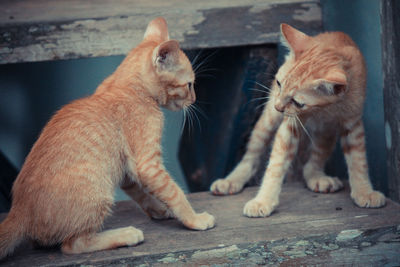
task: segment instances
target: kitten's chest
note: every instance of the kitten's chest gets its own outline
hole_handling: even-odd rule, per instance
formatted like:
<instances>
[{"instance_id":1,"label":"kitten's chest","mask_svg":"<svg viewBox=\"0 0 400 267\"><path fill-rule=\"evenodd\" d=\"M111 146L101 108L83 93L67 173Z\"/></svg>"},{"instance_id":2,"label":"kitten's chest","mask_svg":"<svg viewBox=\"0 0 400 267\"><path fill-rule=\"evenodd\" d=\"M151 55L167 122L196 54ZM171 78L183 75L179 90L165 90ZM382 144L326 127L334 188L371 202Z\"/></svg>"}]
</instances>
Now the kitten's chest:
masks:
<instances>
[{"instance_id":1,"label":"kitten's chest","mask_svg":"<svg viewBox=\"0 0 400 267\"><path fill-rule=\"evenodd\" d=\"M326 114L317 114L313 116L308 118L305 124L305 128L308 130L311 135L319 135L323 133L330 132L335 132L339 130L341 126L339 119L335 117L330 116Z\"/></svg>"},{"instance_id":2,"label":"kitten's chest","mask_svg":"<svg viewBox=\"0 0 400 267\"><path fill-rule=\"evenodd\" d=\"M163 113L157 108L145 105L144 103L133 103L128 107L120 108L122 120L121 122L124 129L128 129L132 133L136 133L140 136L145 135L150 132L155 133L161 133L163 126Z\"/></svg>"}]
</instances>

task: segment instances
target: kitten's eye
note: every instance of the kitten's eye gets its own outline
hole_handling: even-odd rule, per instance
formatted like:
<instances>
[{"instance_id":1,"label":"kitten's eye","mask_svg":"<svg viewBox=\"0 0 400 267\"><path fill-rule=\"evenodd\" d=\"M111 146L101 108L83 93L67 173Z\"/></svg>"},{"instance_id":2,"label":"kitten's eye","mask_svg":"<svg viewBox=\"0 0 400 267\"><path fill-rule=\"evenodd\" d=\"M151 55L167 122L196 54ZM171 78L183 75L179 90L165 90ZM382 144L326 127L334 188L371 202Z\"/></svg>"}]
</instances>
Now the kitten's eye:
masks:
<instances>
[{"instance_id":1,"label":"kitten's eye","mask_svg":"<svg viewBox=\"0 0 400 267\"><path fill-rule=\"evenodd\" d=\"M279 81L277 79L276 82L279 87L280 89L281 87L281 85Z\"/></svg>"},{"instance_id":2,"label":"kitten's eye","mask_svg":"<svg viewBox=\"0 0 400 267\"><path fill-rule=\"evenodd\" d=\"M192 83L190 81L187 85L188 89L191 90L192 88Z\"/></svg>"},{"instance_id":3,"label":"kitten's eye","mask_svg":"<svg viewBox=\"0 0 400 267\"><path fill-rule=\"evenodd\" d=\"M296 100L292 99L293 104L298 108L302 108L306 105L305 104L297 102Z\"/></svg>"}]
</instances>

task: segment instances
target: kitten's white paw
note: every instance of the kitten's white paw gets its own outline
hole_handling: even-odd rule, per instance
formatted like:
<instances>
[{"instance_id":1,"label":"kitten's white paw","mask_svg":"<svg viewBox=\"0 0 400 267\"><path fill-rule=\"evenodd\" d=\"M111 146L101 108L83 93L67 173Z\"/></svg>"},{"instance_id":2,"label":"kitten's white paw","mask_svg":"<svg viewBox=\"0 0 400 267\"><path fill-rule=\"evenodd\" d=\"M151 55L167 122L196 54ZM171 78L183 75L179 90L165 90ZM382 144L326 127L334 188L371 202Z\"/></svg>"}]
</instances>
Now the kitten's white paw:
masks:
<instances>
[{"instance_id":1,"label":"kitten's white paw","mask_svg":"<svg viewBox=\"0 0 400 267\"><path fill-rule=\"evenodd\" d=\"M118 242L122 244L124 243L128 246L132 246L137 244L143 241L144 240L144 236L142 231L134 227L130 226L128 227L126 227L119 229L119 238Z\"/></svg>"},{"instance_id":2,"label":"kitten's white paw","mask_svg":"<svg viewBox=\"0 0 400 267\"><path fill-rule=\"evenodd\" d=\"M211 215L206 212L202 212L204 213L196 214L195 215L193 219L192 217L192 220L185 222L183 222L185 226L189 228L189 229L198 230L206 230L214 227L215 225L215 220L214 216Z\"/></svg>"},{"instance_id":3,"label":"kitten's white paw","mask_svg":"<svg viewBox=\"0 0 400 267\"><path fill-rule=\"evenodd\" d=\"M223 195L232 194L230 195L237 193L241 191L243 187L243 185L239 183L236 183L232 181L225 179L218 179L212 183L210 190L215 195Z\"/></svg>"},{"instance_id":4,"label":"kitten's white paw","mask_svg":"<svg viewBox=\"0 0 400 267\"><path fill-rule=\"evenodd\" d=\"M251 199L253 200L248 201L244 207L243 214L248 217L266 217L270 215L275 208L277 204L274 205L271 201L271 203L266 202L262 202L256 199Z\"/></svg>"},{"instance_id":5,"label":"kitten's white paw","mask_svg":"<svg viewBox=\"0 0 400 267\"><path fill-rule=\"evenodd\" d=\"M340 180L340 179L336 177L324 176L320 176L318 177L314 177L308 180L307 181L307 185L310 190L315 192L324 193L334 192L339 190L343 188L343 184Z\"/></svg>"},{"instance_id":6,"label":"kitten's white paw","mask_svg":"<svg viewBox=\"0 0 400 267\"><path fill-rule=\"evenodd\" d=\"M354 201L359 207L368 208L378 208L384 206L386 202L386 198L385 197L382 193L378 191L374 191L366 193L355 191L351 193L351 196Z\"/></svg>"}]
</instances>

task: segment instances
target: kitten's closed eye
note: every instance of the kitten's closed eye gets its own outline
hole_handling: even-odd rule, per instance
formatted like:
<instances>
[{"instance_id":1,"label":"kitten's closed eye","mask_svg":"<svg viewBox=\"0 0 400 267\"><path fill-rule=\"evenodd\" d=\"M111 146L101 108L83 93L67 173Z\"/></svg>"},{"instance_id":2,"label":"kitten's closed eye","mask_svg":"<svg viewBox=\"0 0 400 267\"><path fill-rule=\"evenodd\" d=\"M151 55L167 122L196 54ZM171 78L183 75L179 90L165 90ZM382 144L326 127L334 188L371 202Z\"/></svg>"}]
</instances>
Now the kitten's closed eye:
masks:
<instances>
[{"instance_id":1,"label":"kitten's closed eye","mask_svg":"<svg viewBox=\"0 0 400 267\"><path fill-rule=\"evenodd\" d=\"M298 102L294 99L292 99L292 103L298 108L302 108L306 105L304 103L300 103Z\"/></svg>"},{"instance_id":2,"label":"kitten's closed eye","mask_svg":"<svg viewBox=\"0 0 400 267\"><path fill-rule=\"evenodd\" d=\"M279 88L281 88L281 85L279 81L277 79L276 82Z\"/></svg>"}]
</instances>

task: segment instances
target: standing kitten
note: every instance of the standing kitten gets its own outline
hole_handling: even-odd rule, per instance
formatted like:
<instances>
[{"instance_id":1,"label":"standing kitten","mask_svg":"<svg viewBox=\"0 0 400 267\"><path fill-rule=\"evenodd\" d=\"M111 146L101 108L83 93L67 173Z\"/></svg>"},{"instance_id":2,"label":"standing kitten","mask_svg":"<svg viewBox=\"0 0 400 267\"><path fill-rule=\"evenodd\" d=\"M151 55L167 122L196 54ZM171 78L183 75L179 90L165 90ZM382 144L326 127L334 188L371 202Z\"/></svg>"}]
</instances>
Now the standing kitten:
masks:
<instances>
[{"instance_id":1,"label":"standing kitten","mask_svg":"<svg viewBox=\"0 0 400 267\"><path fill-rule=\"evenodd\" d=\"M264 175L262 184L257 196L246 204L243 213L249 217L262 217L269 216L279 203L279 196L284 177L297 151L300 131L297 126L307 123L313 137L311 155L303 170L304 177L309 189L316 192L335 192L344 186L338 178L327 176L324 172L324 164L334 148L338 134L340 134L342 147L348 167L349 178L351 189L351 196L356 204L361 207L382 207L386 202L383 194L373 190L369 178L366 158L364 129L362 120L363 106L365 97L366 75L365 64L361 53L354 42L346 34L338 32L326 33L311 37L283 23L281 28L284 44L289 48L290 53L276 75L270 94L270 98L252 133L246 152L242 160L226 179L219 179L212 184L211 191L215 194L231 194L239 192L255 172L259 163L259 157L274 131L277 130L268 166Z\"/></svg>"},{"instance_id":2,"label":"standing kitten","mask_svg":"<svg viewBox=\"0 0 400 267\"><path fill-rule=\"evenodd\" d=\"M187 200L183 192L175 183L165 169L162 161L160 145L163 125L163 115L159 106L174 110L187 107L195 101L194 76L190 62L180 49L177 41L169 39L166 21L162 18L158 18L149 23L142 43L131 51L115 72L101 84L93 95L76 101L64 107L50 120L29 154L13 187L13 204L8 216L0 225L0 257L6 256L24 239L36 240L40 245L50 245L62 243L62 252L67 253L81 253L134 245L143 241L143 232L133 226L100 232L104 219L110 214L115 186L120 185L143 209L146 213L154 218L166 218L174 216L190 229L205 230L214 226L214 217L206 213L196 214Z\"/></svg>"}]
</instances>

